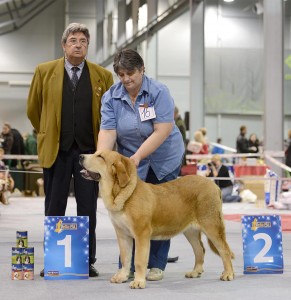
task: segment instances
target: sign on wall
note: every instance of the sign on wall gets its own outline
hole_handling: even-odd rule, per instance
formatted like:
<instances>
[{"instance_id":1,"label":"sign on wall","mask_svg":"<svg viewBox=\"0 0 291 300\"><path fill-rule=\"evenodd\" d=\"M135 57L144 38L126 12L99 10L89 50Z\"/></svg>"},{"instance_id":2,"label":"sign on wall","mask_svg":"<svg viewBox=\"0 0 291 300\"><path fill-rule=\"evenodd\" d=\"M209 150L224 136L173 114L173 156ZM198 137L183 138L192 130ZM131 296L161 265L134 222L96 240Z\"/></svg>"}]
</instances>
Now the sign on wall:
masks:
<instances>
[{"instance_id":1,"label":"sign on wall","mask_svg":"<svg viewBox=\"0 0 291 300\"><path fill-rule=\"evenodd\" d=\"M283 273L283 254L282 239L281 218L277 215L255 215L251 216L242 216L242 234L243 246L244 268L244 274L266 274Z\"/></svg>"},{"instance_id":2,"label":"sign on wall","mask_svg":"<svg viewBox=\"0 0 291 300\"><path fill-rule=\"evenodd\" d=\"M89 217L85 216L74 216L72 217L68 216L58 217L60 216L52 217L45 217L44 224L45 229L44 236L44 278L48 280L80 279L88 279L89 275L88 273L89 263Z\"/></svg>"}]
</instances>

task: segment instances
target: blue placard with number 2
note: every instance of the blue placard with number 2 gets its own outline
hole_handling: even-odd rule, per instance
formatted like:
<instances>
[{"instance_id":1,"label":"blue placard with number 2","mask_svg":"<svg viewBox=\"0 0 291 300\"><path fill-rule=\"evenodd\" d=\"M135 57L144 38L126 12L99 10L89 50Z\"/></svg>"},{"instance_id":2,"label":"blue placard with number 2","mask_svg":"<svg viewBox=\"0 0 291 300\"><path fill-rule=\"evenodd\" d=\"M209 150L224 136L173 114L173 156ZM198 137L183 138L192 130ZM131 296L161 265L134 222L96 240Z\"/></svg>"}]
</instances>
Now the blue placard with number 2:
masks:
<instances>
[{"instance_id":1,"label":"blue placard with number 2","mask_svg":"<svg viewBox=\"0 0 291 300\"><path fill-rule=\"evenodd\" d=\"M85 216L79 216L49 217L45 217L44 224L45 229L44 236L44 278L48 280L82 279L88 279L89 277L88 271L89 265L89 217Z\"/></svg>"},{"instance_id":2,"label":"blue placard with number 2","mask_svg":"<svg viewBox=\"0 0 291 300\"><path fill-rule=\"evenodd\" d=\"M282 239L281 218L277 215L256 215L252 216L242 216L242 232L243 246L244 268L244 274L268 274L283 273L283 252Z\"/></svg>"}]
</instances>

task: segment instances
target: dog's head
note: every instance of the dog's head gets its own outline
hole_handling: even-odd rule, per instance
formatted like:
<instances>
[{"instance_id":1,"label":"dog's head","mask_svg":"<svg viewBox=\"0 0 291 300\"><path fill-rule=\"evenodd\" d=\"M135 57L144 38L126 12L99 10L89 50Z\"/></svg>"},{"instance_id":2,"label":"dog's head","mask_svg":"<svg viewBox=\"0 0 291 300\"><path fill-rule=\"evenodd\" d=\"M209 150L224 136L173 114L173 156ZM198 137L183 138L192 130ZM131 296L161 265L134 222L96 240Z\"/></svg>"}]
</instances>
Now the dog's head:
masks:
<instances>
[{"instance_id":1,"label":"dog's head","mask_svg":"<svg viewBox=\"0 0 291 300\"><path fill-rule=\"evenodd\" d=\"M83 177L90 180L100 181L103 179L109 180L115 177L117 178L120 186L123 187L127 185L130 179L130 175L132 168L133 162L129 159L125 157L114 151L106 150L98 151L93 154L81 154L79 159L80 165L84 168L81 172Z\"/></svg>"},{"instance_id":2,"label":"dog's head","mask_svg":"<svg viewBox=\"0 0 291 300\"><path fill-rule=\"evenodd\" d=\"M84 170L81 171L83 178L98 181L100 182L100 190L101 196L107 204L107 208L116 211L121 210L125 202L131 195L136 185L137 179L137 171L134 162L128 158L114 151L106 150L97 151L93 154L81 154L79 161Z\"/></svg>"}]
</instances>

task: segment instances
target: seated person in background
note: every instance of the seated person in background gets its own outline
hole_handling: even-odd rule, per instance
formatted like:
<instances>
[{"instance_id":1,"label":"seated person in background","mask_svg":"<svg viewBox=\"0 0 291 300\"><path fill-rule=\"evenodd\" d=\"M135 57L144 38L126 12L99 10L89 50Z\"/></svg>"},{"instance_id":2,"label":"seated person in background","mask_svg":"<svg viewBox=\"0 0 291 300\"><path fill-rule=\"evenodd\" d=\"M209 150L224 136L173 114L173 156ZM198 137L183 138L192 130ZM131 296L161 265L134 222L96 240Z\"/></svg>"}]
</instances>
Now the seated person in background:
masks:
<instances>
[{"instance_id":1,"label":"seated person in background","mask_svg":"<svg viewBox=\"0 0 291 300\"><path fill-rule=\"evenodd\" d=\"M259 141L256 135L257 134L252 133L249 137L248 146L249 152L252 153L259 153Z\"/></svg>"},{"instance_id":2,"label":"seated person in background","mask_svg":"<svg viewBox=\"0 0 291 300\"><path fill-rule=\"evenodd\" d=\"M206 172L206 176L209 177L230 177L228 168L223 163L222 165L221 157L217 154L212 157L212 161L208 164L208 168ZM219 180L215 180L215 183L220 187L222 194L222 201L226 203L229 202L241 202L241 197L238 195L233 195L233 184L231 180L223 179Z\"/></svg>"},{"instance_id":3,"label":"seated person in background","mask_svg":"<svg viewBox=\"0 0 291 300\"><path fill-rule=\"evenodd\" d=\"M225 152L225 150L217 145L218 146L214 146L212 149L211 153L214 154L224 154ZM217 138L217 139L216 143L219 144L221 144L222 140L221 138Z\"/></svg>"},{"instance_id":4,"label":"seated person in background","mask_svg":"<svg viewBox=\"0 0 291 300\"><path fill-rule=\"evenodd\" d=\"M0 202L1 202L5 205L9 204L8 198L14 187L14 181L10 174L8 169L4 162L3 163L4 149L2 148L0 148Z\"/></svg>"}]
</instances>

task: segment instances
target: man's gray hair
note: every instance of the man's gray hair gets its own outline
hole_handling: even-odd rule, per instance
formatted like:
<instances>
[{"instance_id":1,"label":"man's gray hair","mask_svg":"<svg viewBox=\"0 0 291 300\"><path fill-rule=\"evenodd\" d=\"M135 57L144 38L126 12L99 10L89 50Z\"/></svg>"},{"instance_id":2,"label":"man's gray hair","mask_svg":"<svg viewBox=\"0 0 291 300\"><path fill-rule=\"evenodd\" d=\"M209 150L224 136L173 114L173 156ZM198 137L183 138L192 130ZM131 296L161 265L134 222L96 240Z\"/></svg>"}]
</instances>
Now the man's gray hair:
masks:
<instances>
[{"instance_id":1,"label":"man's gray hair","mask_svg":"<svg viewBox=\"0 0 291 300\"><path fill-rule=\"evenodd\" d=\"M62 38L62 44L65 44L67 41L67 39L70 34L80 32L84 34L87 39L88 44L89 44L90 38L90 36L88 28L87 29L86 25L79 23L73 23L69 24L63 33Z\"/></svg>"}]
</instances>

